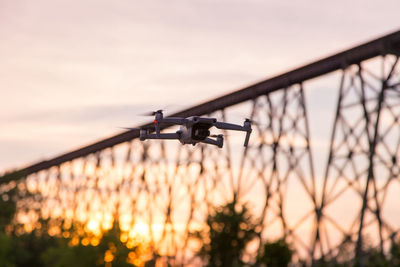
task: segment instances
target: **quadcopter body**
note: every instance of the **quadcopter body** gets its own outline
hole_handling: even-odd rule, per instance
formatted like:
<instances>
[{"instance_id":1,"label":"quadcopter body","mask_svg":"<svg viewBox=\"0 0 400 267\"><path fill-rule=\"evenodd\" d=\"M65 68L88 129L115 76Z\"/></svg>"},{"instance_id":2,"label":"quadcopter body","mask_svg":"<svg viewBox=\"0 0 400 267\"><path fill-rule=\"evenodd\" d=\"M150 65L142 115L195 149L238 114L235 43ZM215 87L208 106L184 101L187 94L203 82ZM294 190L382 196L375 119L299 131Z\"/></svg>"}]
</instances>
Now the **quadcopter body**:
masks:
<instances>
[{"instance_id":1,"label":"quadcopter body","mask_svg":"<svg viewBox=\"0 0 400 267\"><path fill-rule=\"evenodd\" d=\"M186 118L174 117L164 117L161 109L157 111L150 114L155 116L154 124L155 133L150 133L149 128L141 128L139 137L141 141L148 139L177 139L183 144L190 144L195 145L198 143L203 143L215 145L221 148L223 147L223 134L215 135L211 135L210 128L215 126L217 129L228 130L242 131L246 132L244 146L247 146L249 141L250 135L252 131L251 126L251 121L248 119L245 120L243 125L240 125L217 121L217 119L213 118L194 116ZM180 129L173 133L160 133L161 125L175 125L180 125ZM132 130L138 128L125 128Z\"/></svg>"}]
</instances>

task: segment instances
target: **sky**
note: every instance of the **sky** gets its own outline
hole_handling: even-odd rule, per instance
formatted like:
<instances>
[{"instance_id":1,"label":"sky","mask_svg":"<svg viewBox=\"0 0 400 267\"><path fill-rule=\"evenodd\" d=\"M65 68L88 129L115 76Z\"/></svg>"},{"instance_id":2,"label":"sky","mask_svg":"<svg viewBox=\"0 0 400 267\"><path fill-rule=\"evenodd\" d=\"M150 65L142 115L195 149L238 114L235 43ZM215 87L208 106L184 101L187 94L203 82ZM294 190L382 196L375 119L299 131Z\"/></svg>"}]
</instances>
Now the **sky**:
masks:
<instances>
[{"instance_id":1,"label":"sky","mask_svg":"<svg viewBox=\"0 0 400 267\"><path fill-rule=\"evenodd\" d=\"M0 171L19 167L60 154L120 132L119 126L134 126L149 120L136 115L146 111L167 107L167 111L176 111L202 102L287 71L304 64L400 29L398 14L400 4L398 0L319 1L205 0L151 0L147 1L127 0L106 1L102 0L83 0L78 2L63 0L0 0ZM310 108L318 113L333 114L334 100L331 105L320 104L333 99L337 84L332 84L331 89L312 90L308 95Z\"/></svg>"}]
</instances>

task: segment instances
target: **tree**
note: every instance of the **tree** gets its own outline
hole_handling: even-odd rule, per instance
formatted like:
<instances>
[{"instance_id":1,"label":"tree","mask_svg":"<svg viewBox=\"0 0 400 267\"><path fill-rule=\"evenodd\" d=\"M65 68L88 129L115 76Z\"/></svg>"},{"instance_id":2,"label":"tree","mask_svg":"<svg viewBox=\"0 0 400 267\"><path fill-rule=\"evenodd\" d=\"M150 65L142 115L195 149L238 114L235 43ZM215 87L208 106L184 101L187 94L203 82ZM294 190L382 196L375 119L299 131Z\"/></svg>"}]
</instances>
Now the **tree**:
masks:
<instances>
[{"instance_id":1,"label":"tree","mask_svg":"<svg viewBox=\"0 0 400 267\"><path fill-rule=\"evenodd\" d=\"M262 254L258 256L257 262L260 264L264 263L265 264L269 267L279 267L288 266L291 261L293 253L294 252L286 242L284 239L280 239L274 242L268 242L263 245L263 250Z\"/></svg>"},{"instance_id":2,"label":"tree","mask_svg":"<svg viewBox=\"0 0 400 267\"><path fill-rule=\"evenodd\" d=\"M108 231L104 233L99 242L96 246L88 244L84 245L81 242L77 245L70 245L70 239L59 239L57 246L50 247L42 254L41 258L43 262L43 266L54 267L67 267L71 266L80 267L105 266L105 261L112 262L112 267L131 267L136 265L129 262L129 252L136 252L136 247L128 248L120 239L121 232L120 230L118 221L115 221L112 228Z\"/></svg>"},{"instance_id":3,"label":"tree","mask_svg":"<svg viewBox=\"0 0 400 267\"><path fill-rule=\"evenodd\" d=\"M5 267L16 267L15 263L14 265L14 260L11 256L13 251L14 243L11 237L7 235L4 233L0 232L0 263Z\"/></svg>"},{"instance_id":4,"label":"tree","mask_svg":"<svg viewBox=\"0 0 400 267\"><path fill-rule=\"evenodd\" d=\"M40 227L34 229L30 232L25 232L23 225L13 221L16 211L16 201L22 197L28 199L36 196L24 190L21 194L17 186L0 196L0 267L40 267L44 266L61 267L73 266L78 267L104 266L106 260L112 263L112 267L122 267L135 266L132 262L138 257L136 247L129 248L120 240L121 232L118 221L114 222L113 228L103 234L96 244L92 245L88 243L78 242L78 244L71 245L71 239L60 236L51 236L47 233L51 225L49 220L39 219L38 223ZM70 236L76 236L75 229L72 228L68 230ZM63 220L58 222L59 227L61 227Z\"/></svg>"},{"instance_id":5,"label":"tree","mask_svg":"<svg viewBox=\"0 0 400 267\"><path fill-rule=\"evenodd\" d=\"M14 216L16 209L16 203L10 200L9 194L4 193L0 198L0 263L2 263L2 266L9 267L15 267L14 260L12 256L13 252L14 245L14 241L12 237L11 237L5 233L6 227L12 220ZM11 191L14 192L15 190Z\"/></svg>"},{"instance_id":6,"label":"tree","mask_svg":"<svg viewBox=\"0 0 400 267\"><path fill-rule=\"evenodd\" d=\"M16 205L15 201L11 201L10 196L8 195L14 192L8 192L9 194L3 194L0 198L0 232L5 232L6 227L12 220L16 211Z\"/></svg>"},{"instance_id":7,"label":"tree","mask_svg":"<svg viewBox=\"0 0 400 267\"><path fill-rule=\"evenodd\" d=\"M208 263L208 266L242 266L245 264L242 260L242 256L244 252L246 245L250 241L256 236L255 227L246 205L239 205L235 199L233 201L221 207L214 209L216 210L212 214L208 216L207 221L208 230L195 233L196 238L200 239L203 245L199 253Z\"/></svg>"},{"instance_id":8,"label":"tree","mask_svg":"<svg viewBox=\"0 0 400 267\"><path fill-rule=\"evenodd\" d=\"M393 266L400 266L400 242L395 242L393 239L390 251L391 256L390 258L392 267Z\"/></svg>"}]
</instances>

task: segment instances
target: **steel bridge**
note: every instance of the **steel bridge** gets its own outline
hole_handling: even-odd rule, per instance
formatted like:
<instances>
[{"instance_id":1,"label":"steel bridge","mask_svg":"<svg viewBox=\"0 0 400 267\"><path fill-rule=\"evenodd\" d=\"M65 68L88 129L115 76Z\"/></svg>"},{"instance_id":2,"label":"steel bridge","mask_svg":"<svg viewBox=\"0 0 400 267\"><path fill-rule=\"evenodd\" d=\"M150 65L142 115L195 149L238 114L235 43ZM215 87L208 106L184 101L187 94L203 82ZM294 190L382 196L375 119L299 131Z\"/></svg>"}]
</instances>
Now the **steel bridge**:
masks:
<instances>
[{"instance_id":1,"label":"steel bridge","mask_svg":"<svg viewBox=\"0 0 400 267\"><path fill-rule=\"evenodd\" d=\"M248 148L242 147L236 137L228 137L222 150L208 145L182 146L173 141L139 141L138 130L127 131L87 146L3 175L0 179L2 199L15 186L19 191L18 212L33 220L48 218L56 223L60 217L63 221L77 220L86 225L100 223L100 228L114 219L142 232L154 251L174 262L186 265L195 262L194 245L189 234L200 227L212 208L235 198L250 204L252 212L260 227L259 235L250 256L257 252L259 245L266 240L283 237L295 245L298 259L305 259L310 265L316 259L345 257L346 250L354 252L354 256L362 262L364 250L367 243L384 254L396 239L400 224L400 209L398 204L400 189L400 84L400 31L398 31L234 92L171 115L176 116L209 115L226 120L234 110L245 110L248 117L257 122ZM334 120L319 126L331 129L331 136L327 143L326 160L316 159L315 155L319 148L314 145L309 120L309 108L315 104L305 102L308 80L326 76L331 73L337 74L332 86L338 88ZM322 174L317 174L315 165L322 166Z\"/></svg>"}]
</instances>

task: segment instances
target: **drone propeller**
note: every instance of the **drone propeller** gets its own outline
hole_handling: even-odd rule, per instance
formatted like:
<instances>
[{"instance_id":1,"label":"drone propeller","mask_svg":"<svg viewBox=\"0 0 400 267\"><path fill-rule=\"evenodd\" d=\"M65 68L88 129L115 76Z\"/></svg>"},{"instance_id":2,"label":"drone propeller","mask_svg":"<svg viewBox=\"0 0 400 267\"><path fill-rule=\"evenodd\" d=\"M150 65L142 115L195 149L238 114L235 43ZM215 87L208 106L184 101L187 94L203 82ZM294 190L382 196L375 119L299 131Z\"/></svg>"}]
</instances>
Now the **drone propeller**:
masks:
<instances>
[{"instance_id":1,"label":"drone propeller","mask_svg":"<svg viewBox=\"0 0 400 267\"><path fill-rule=\"evenodd\" d=\"M135 127L137 128L125 127L119 127L117 128L128 130L140 130L142 129Z\"/></svg>"},{"instance_id":2,"label":"drone propeller","mask_svg":"<svg viewBox=\"0 0 400 267\"><path fill-rule=\"evenodd\" d=\"M143 116L155 116L155 118L154 122L157 136L161 135L160 134L160 123L162 123L163 115L163 109L158 109L160 110L154 111L149 112L140 114Z\"/></svg>"},{"instance_id":3,"label":"drone propeller","mask_svg":"<svg viewBox=\"0 0 400 267\"><path fill-rule=\"evenodd\" d=\"M262 127L266 127L269 125L266 123L262 123L258 121L253 120L248 118L245 118L245 122L250 122L252 126L253 125L254 125Z\"/></svg>"},{"instance_id":4,"label":"drone propeller","mask_svg":"<svg viewBox=\"0 0 400 267\"><path fill-rule=\"evenodd\" d=\"M254 120L249 118L245 118L245 122L250 122L252 124L260 124L258 122Z\"/></svg>"},{"instance_id":5,"label":"drone propeller","mask_svg":"<svg viewBox=\"0 0 400 267\"><path fill-rule=\"evenodd\" d=\"M161 113L165 110L161 109L160 110L147 112L139 114L139 115L144 116L153 116L157 114L157 113Z\"/></svg>"},{"instance_id":6,"label":"drone propeller","mask_svg":"<svg viewBox=\"0 0 400 267\"><path fill-rule=\"evenodd\" d=\"M117 127L119 128L127 130L136 130L140 131L141 130L146 130L153 129L156 127L152 126L147 126L149 127L133 127L135 128L127 127Z\"/></svg>"}]
</instances>

